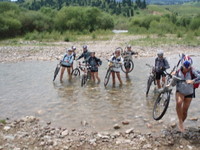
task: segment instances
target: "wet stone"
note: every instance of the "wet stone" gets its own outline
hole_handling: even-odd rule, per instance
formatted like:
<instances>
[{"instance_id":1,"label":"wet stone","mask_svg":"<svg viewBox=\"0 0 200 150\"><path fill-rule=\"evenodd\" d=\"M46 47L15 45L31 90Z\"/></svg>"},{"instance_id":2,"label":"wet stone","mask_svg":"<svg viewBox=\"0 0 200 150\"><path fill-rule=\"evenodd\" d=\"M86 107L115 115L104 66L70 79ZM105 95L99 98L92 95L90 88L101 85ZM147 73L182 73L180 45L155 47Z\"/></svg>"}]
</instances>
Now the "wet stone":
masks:
<instances>
[{"instance_id":1,"label":"wet stone","mask_svg":"<svg viewBox=\"0 0 200 150\"><path fill-rule=\"evenodd\" d=\"M132 128L127 130L124 132L127 134L129 134L134 132L134 128Z\"/></svg>"},{"instance_id":2,"label":"wet stone","mask_svg":"<svg viewBox=\"0 0 200 150\"><path fill-rule=\"evenodd\" d=\"M112 127L115 129L120 129L120 126L117 124L116 124Z\"/></svg>"},{"instance_id":3,"label":"wet stone","mask_svg":"<svg viewBox=\"0 0 200 150\"><path fill-rule=\"evenodd\" d=\"M10 130L12 128L9 126L5 126L4 129L6 131Z\"/></svg>"}]
</instances>

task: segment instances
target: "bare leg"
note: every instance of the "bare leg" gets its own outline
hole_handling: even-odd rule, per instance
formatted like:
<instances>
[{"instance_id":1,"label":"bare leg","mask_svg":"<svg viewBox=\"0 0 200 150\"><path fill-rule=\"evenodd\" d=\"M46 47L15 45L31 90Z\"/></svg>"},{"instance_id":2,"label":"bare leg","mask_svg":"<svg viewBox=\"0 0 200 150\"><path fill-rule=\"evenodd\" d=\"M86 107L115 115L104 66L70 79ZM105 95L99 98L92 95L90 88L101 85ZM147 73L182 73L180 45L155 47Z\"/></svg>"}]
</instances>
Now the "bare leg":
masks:
<instances>
[{"instance_id":1,"label":"bare leg","mask_svg":"<svg viewBox=\"0 0 200 150\"><path fill-rule=\"evenodd\" d=\"M165 85L166 77L162 77L162 87Z\"/></svg>"},{"instance_id":2,"label":"bare leg","mask_svg":"<svg viewBox=\"0 0 200 150\"><path fill-rule=\"evenodd\" d=\"M126 78L128 78L128 73L130 69L131 68L127 68L126 71Z\"/></svg>"},{"instance_id":3,"label":"bare leg","mask_svg":"<svg viewBox=\"0 0 200 150\"><path fill-rule=\"evenodd\" d=\"M160 80L156 80L158 89L162 88L161 87Z\"/></svg>"},{"instance_id":4,"label":"bare leg","mask_svg":"<svg viewBox=\"0 0 200 150\"><path fill-rule=\"evenodd\" d=\"M120 83L121 86L123 84L121 79L120 74L119 72L115 73L117 74L118 79Z\"/></svg>"},{"instance_id":5,"label":"bare leg","mask_svg":"<svg viewBox=\"0 0 200 150\"><path fill-rule=\"evenodd\" d=\"M112 73L112 77L113 85L115 85L115 72L110 72Z\"/></svg>"},{"instance_id":6,"label":"bare leg","mask_svg":"<svg viewBox=\"0 0 200 150\"><path fill-rule=\"evenodd\" d=\"M95 73L93 72L91 72L91 77L93 82L95 82Z\"/></svg>"},{"instance_id":7,"label":"bare leg","mask_svg":"<svg viewBox=\"0 0 200 150\"><path fill-rule=\"evenodd\" d=\"M62 67L61 69L60 78L60 82L64 82L63 81L62 78L63 80L63 76L65 69L65 67Z\"/></svg>"},{"instance_id":8,"label":"bare leg","mask_svg":"<svg viewBox=\"0 0 200 150\"><path fill-rule=\"evenodd\" d=\"M176 108L177 114L179 121L179 122L178 126L180 131L183 132L184 132L183 119L183 109L184 95L183 95L178 92L176 92Z\"/></svg>"},{"instance_id":9,"label":"bare leg","mask_svg":"<svg viewBox=\"0 0 200 150\"><path fill-rule=\"evenodd\" d=\"M98 75L98 72L95 72L95 77L96 77L98 81L98 85L100 83L100 79Z\"/></svg>"},{"instance_id":10,"label":"bare leg","mask_svg":"<svg viewBox=\"0 0 200 150\"><path fill-rule=\"evenodd\" d=\"M192 100L192 98L185 98L183 105L183 116L182 121L184 122L187 117L187 115L188 109Z\"/></svg>"},{"instance_id":11,"label":"bare leg","mask_svg":"<svg viewBox=\"0 0 200 150\"><path fill-rule=\"evenodd\" d=\"M71 80L71 67L67 68L67 69L69 80Z\"/></svg>"}]
</instances>

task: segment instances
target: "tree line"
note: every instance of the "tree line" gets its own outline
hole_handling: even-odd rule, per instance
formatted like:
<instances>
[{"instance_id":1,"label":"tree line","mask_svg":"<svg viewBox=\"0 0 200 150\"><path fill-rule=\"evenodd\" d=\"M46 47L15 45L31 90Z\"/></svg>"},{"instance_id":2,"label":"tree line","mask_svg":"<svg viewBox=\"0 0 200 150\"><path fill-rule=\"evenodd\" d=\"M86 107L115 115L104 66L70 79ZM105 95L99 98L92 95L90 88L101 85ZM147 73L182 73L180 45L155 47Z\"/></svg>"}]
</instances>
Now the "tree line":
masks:
<instances>
[{"instance_id":1,"label":"tree line","mask_svg":"<svg viewBox=\"0 0 200 150\"><path fill-rule=\"evenodd\" d=\"M50 32L57 31L61 33L68 31L91 32L100 29L106 30L114 28L114 21L111 15L108 14L95 7L88 7L72 6L68 7L64 6L59 10L53 9L49 7L43 7L37 11L20 8L17 4L9 2L0 2L0 38L12 37L19 35L23 35L27 33L35 31L42 32Z\"/></svg>"},{"instance_id":2,"label":"tree line","mask_svg":"<svg viewBox=\"0 0 200 150\"><path fill-rule=\"evenodd\" d=\"M48 7L59 10L63 7L66 6L85 6L96 7L108 13L112 14L121 15L129 17L134 16L134 10L139 9L137 8L144 9L146 8L146 0L137 0L134 2L131 0L123 0L119 1L115 0L34 0L28 1L22 0L18 0L17 3L22 7L32 10L38 10L43 7Z\"/></svg>"}]
</instances>

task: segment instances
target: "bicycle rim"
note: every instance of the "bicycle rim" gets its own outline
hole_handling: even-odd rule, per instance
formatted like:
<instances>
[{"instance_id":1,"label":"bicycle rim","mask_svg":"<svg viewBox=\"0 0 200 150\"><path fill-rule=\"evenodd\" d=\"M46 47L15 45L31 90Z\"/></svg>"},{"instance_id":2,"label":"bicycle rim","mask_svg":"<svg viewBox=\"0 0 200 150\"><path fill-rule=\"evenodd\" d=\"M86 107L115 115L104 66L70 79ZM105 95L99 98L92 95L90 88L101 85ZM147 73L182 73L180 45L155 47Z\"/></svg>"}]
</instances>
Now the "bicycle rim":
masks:
<instances>
[{"instance_id":1,"label":"bicycle rim","mask_svg":"<svg viewBox=\"0 0 200 150\"><path fill-rule=\"evenodd\" d=\"M77 68L75 68L72 72L71 74L75 76L80 76L80 70Z\"/></svg>"},{"instance_id":2,"label":"bicycle rim","mask_svg":"<svg viewBox=\"0 0 200 150\"><path fill-rule=\"evenodd\" d=\"M132 60L125 60L124 63L125 64L121 66L121 68L124 73L130 73L134 68L134 64ZM126 65L130 65L129 71L127 72L126 69Z\"/></svg>"},{"instance_id":3,"label":"bicycle rim","mask_svg":"<svg viewBox=\"0 0 200 150\"><path fill-rule=\"evenodd\" d=\"M61 67L57 66L54 72L54 76L53 80L54 82L59 72L60 68Z\"/></svg>"},{"instance_id":4,"label":"bicycle rim","mask_svg":"<svg viewBox=\"0 0 200 150\"><path fill-rule=\"evenodd\" d=\"M153 80L152 76L149 76L147 83L147 84L146 97L148 95L151 85L153 81Z\"/></svg>"},{"instance_id":5,"label":"bicycle rim","mask_svg":"<svg viewBox=\"0 0 200 150\"><path fill-rule=\"evenodd\" d=\"M107 86L108 83L110 78L111 71L112 70L108 69L106 75L104 79L104 86Z\"/></svg>"},{"instance_id":6,"label":"bicycle rim","mask_svg":"<svg viewBox=\"0 0 200 150\"><path fill-rule=\"evenodd\" d=\"M160 93L157 98L154 105L153 112L153 117L155 120L159 120L163 117L167 110L169 104L170 98L170 92L168 91L166 92Z\"/></svg>"}]
</instances>

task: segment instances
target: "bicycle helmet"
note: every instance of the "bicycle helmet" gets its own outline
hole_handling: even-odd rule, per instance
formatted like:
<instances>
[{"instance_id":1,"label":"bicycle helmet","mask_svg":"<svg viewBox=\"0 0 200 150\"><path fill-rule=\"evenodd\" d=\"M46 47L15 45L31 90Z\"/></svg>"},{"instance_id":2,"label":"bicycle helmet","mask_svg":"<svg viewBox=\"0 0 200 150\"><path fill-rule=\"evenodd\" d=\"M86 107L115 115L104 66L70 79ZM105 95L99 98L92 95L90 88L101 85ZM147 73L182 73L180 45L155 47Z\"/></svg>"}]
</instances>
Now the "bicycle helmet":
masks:
<instances>
[{"instance_id":1,"label":"bicycle helmet","mask_svg":"<svg viewBox=\"0 0 200 150\"><path fill-rule=\"evenodd\" d=\"M186 56L185 56L182 61L182 66L188 69L189 68L192 66L193 62L191 58L192 57Z\"/></svg>"},{"instance_id":2,"label":"bicycle helmet","mask_svg":"<svg viewBox=\"0 0 200 150\"><path fill-rule=\"evenodd\" d=\"M67 52L72 52L72 50L73 49L69 48L68 47Z\"/></svg>"},{"instance_id":3,"label":"bicycle helmet","mask_svg":"<svg viewBox=\"0 0 200 150\"><path fill-rule=\"evenodd\" d=\"M83 45L83 49L87 49L87 45Z\"/></svg>"},{"instance_id":4,"label":"bicycle helmet","mask_svg":"<svg viewBox=\"0 0 200 150\"><path fill-rule=\"evenodd\" d=\"M76 47L74 46L72 46L72 50L76 50Z\"/></svg>"},{"instance_id":5,"label":"bicycle helmet","mask_svg":"<svg viewBox=\"0 0 200 150\"><path fill-rule=\"evenodd\" d=\"M131 48L131 45L128 45L127 48Z\"/></svg>"},{"instance_id":6,"label":"bicycle helmet","mask_svg":"<svg viewBox=\"0 0 200 150\"><path fill-rule=\"evenodd\" d=\"M158 58L159 57L163 57L164 53L162 50L159 50L157 53Z\"/></svg>"}]
</instances>

